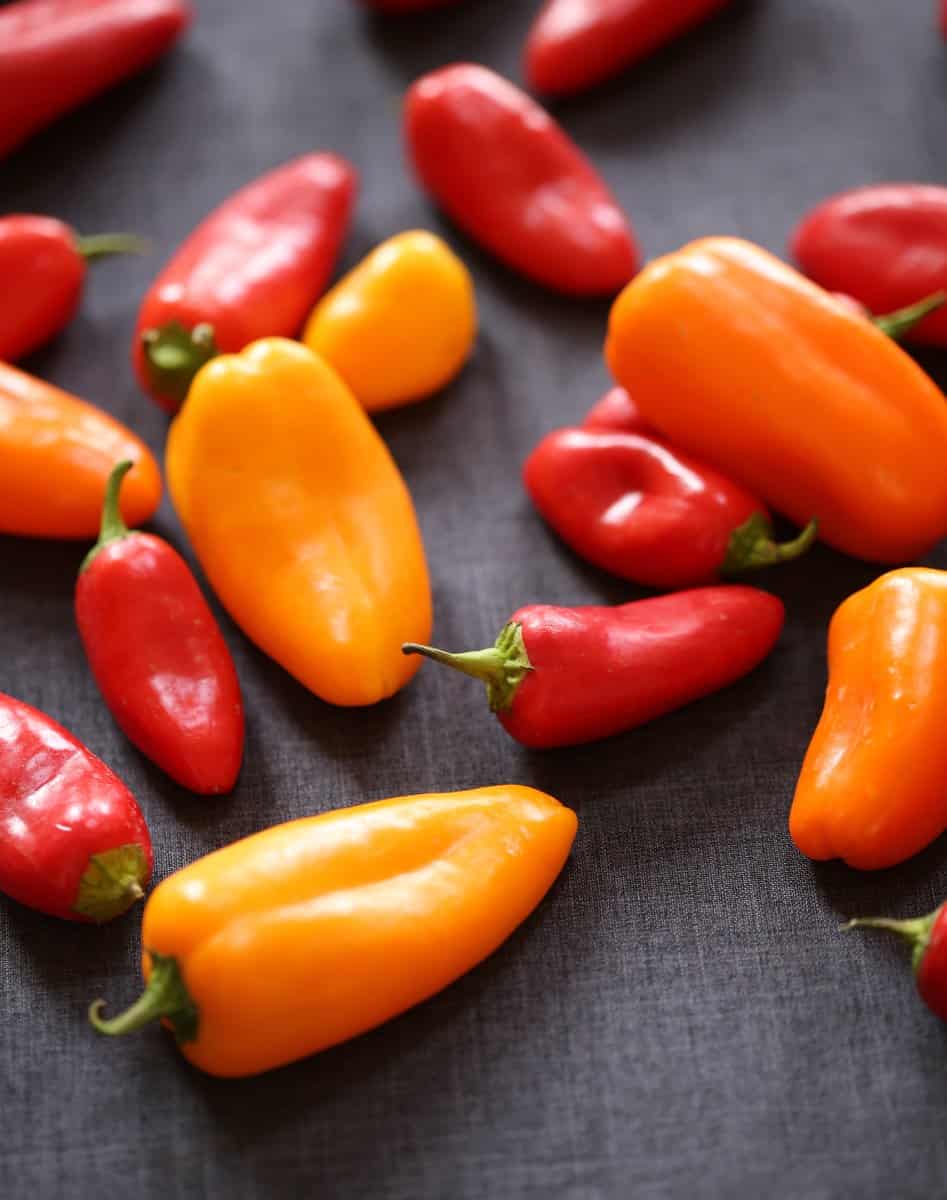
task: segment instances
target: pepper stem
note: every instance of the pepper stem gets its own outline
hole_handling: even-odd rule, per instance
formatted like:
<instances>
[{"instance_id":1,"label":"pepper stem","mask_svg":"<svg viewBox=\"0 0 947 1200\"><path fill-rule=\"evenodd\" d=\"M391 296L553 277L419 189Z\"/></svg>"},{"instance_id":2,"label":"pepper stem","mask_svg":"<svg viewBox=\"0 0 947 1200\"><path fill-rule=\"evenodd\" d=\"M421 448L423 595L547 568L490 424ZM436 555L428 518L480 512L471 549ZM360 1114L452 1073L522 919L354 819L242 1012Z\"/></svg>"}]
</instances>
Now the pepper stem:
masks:
<instances>
[{"instance_id":1,"label":"pepper stem","mask_svg":"<svg viewBox=\"0 0 947 1200\"><path fill-rule=\"evenodd\" d=\"M939 291L911 305L873 318L873 323L884 333L893 339L898 340L910 333L923 319L944 305L947 300L947 293Z\"/></svg>"},{"instance_id":2,"label":"pepper stem","mask_svg":"<svg viewBox=\"0 0 947 1200\"><path fill-rule=\"evenodd\" d=\"M103 923L122 914L144 896L143 885L149 877L149 868L144 849L137 843L128 843L90 856L85 870L80 880L77 897L73 907L76 912L97 923Z\"/></svg>"},{"instance_id":3,"label":"pepper stem","mask_svg":"<svg viewBox=\"0 0 947 1200\"><path fill-rule=\"evenodd\" d=\"M137 1031L155 1020L166 1020L171 1026L179 1043L196 1040L198 1034L199 1012L186 988L176 959L150 950L151 972L143 993L131 1006L117 1016L110 1019L103 1018L102 1011L106 1002L100 999L93 1002L88 1009L88 1020L99 1033L109 1036L120 1036Z\"/></svg>"},{"instance_id":4,"label":"pepper stem","mask_svg":"<svg viewBox=\"0 0 947 1200\"><path fill-rule=\"evenodd\" d=\"M130 531L122 518L119 501L121 487L124 477L134 465L131 460L123 460L114 467L107 481L104 498L99 537L96 543L86 556L80 568L80 574L88 568L101 550L109 544L129 535Z\"/></svg>"},{"instance_id":5,"label":"pepper stem","mask_svg":"<svg viewBox=\"0 0 947 1200\"><path fill-rule=\"evenodd\" d=\"M181 403L186 399L192 380L202 366L219 354L212 325L203 322L190 330L178 321L170 321L162 327L145 331L142 335L144 355L152 384L157 392Z\"/></svg>"},{"instance_id":6,"label":"pepper stem","mask_svg":"<svg viewBox=\"0 0 947 1200\"><path fill-rule=\"evenodd\" d=\"M528 656L520 624L511 621L501 631L494 646L476 651L452 653L433 647L407 642L402 647L403 654L418 654L482 681L486 687L489 704L492 712L506 712L512 705L517 691L523 680L533 669Z\"/></svg>"},{"instance_id":7,"label":"pepper stem","mask_svg":"<svg viewBox=\"0 0 947 1200\"><path fill-rule=\"evenodd\" d=\"M843 931L858 928L867 928L880 929L895 933L907 941L912 947L912 963L915 973L919 968L928 944L933 926L941 910L937 908L934 912L921 917L901 920L886 918L858 918L851 920L842 926Z\"/></svg>"},{"instance_id":8,"label":"pepper stem","mask_svg":"<svg viewBox=\"0 0 947 1200\"><path fill-rule=\"evenodd\" d=\"M76 248L78 253L89 262L99 258L123 254L143 254L149 252L150 246L146 240L131 234L110 233L97 235L76 237Z\"/></svg>"},{"instance_id":9,"label":"pepper stem","mask_svg":"<svg viewBox=\"0 0 947 1200\"><path fill-rule=\"evenodd\" d=\"M816 540L819 524L815 518L791 541L780 543L774 542L771 522L765 513L756 512L731 534L725 559L721 569L721 575L730 575L763 568L796 559L806 552Z\"/></svg>"}]
</instances>

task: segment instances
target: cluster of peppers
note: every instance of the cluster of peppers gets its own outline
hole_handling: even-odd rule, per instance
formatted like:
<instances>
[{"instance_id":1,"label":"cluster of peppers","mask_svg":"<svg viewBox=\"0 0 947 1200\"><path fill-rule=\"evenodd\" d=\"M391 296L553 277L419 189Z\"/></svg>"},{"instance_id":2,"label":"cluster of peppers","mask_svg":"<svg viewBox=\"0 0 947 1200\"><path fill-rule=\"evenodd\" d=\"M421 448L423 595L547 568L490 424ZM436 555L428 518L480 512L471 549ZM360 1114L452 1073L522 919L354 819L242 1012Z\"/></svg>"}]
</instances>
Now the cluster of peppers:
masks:
<instances>
[{"instance_id":1,"label":"cluster of peppers","mask_svg":"<svg viewBox=\"0 0 947 1200\"><path fill-rule=\"evenodd\" d=\"M722 579L799 556L818 535L840 551L891 565L921 556L947 533L947 415L942 394L893 341L898 335L947 345L947 189L920 186L870 187L825 202L797 228L791 251L814 284L755 246L729 238L703 239L638 271L640 254L629 220L587 159L537 103L487 68L461 63L425 75L407 93L405 149L421 184L453 220L499 259L535 282L570 295L615 295L605 354L617 384L578 426L548 435L525 463L524 484L541 514L571 548L602 569L670 594L608 608L531 605L514 613L490 649L454 654L430 647L431 596L424 550L408 488L366 413L415 402L443 388L465 365L477 333L476 301L468 270L440 239L418 230L391 237L325 294L356 201L357 172L336 154L309 154L269 173L226 200L184 243L144 297L131 351L143 390L173 417L165 459L171 497L210 585L242 631L319 697L342 706L377 703L408 683L422 654L482 681L503 728L529 748L579 744L630 729L737 680L773 649L785 618L778 598ZM90 1018L103 1033L122 1034L160 1017L193 1063L216 1075L255 1074L358 1034L434 993L493 951L542 899L567 859L577 827L573 812L528 787L385 800L275 827L212 854L162 882L147 902L143 922L145 994L129 1011L106 1021L97 1002ZM148 520L161 498L161 474L145 444L103 412L7 364L47 341L76 311L88 258L142 248L123 234L87 239L48 217L0 218L0 274L16 275L21 303L0 320L0 532L26 536L99 539L83 563L74 598L78 629L101 694L130 741L184 787L210 795L232 790L243 758L243 706L234 662L194 576L170 544L128 527ZM906 568L890 572L841 606L830 628L828 698L796 788L789 831L803 853L871 869L902 861L947 829L938 721L945 708L940 666L947 658L947 573ZM154 865L147 826L133 797L114 774L54 721L12 697L0 697L0 889L21 902L70 920L108 921L143 896ZM170 0L22 0L0 11L0 155L78 102L159 56L188 25L188 7ZM609 6L548 0L529 38L526 75L537 92L568 93L604 79L724 6L726 1L615 0ZM876 922L912 940L921 994L947 1018L947 916ZM804 527L792 542L774 541L769 507ZM439 6L436 0L375 0L374 8L404 12Z\"/></svg>"}]
</instances>

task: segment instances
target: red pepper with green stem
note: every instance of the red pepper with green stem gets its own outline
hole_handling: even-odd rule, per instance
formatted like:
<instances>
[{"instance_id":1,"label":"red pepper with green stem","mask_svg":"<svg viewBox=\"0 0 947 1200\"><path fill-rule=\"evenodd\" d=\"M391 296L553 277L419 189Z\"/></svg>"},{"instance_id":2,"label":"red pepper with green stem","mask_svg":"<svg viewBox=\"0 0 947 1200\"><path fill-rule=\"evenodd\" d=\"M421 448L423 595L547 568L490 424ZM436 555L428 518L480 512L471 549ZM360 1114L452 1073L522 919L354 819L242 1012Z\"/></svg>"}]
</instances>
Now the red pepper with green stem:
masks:
<instances>
[{"instance_id":1,"label":"red pepper with green stem","mask_svg":"<svg viewBox=\"0 0 947 1200\"><path fill-rule=\"evenodd\" d=\"M142 896L154 864L148 828L133 796L109 768L51 718L21 701L0 693L0 891L20 903L58 917L81 922L104 922L121 914Z\"/></svg>"},{"instance_id":2,"label":"red pepper with green stem","mask_svg":"<svg viewBox=\"0 0 947 1200\"><path fill-rule=\"evenodd\" d=\"M330 153L309 154L275 169L241 189L210 214L186 240L146 294L139 313L133 344L133 363L143 389L171 414L181 405L197 370L216 354L238 352L257 339L269 336L295 337L328 282L349 223L357 186L356 172L346 161Z\"/></svg>"},{"instance_id":3,"label":"red pepper with green stem","mask_svg":"<svg viewBox=\"0 0 947 1200\"><path fill-rule=\"evenodd\" d=\"M453 654L431 647L406 643L404 653L418 653L484 682L489 704L508 733L528 748L541 749L584 743L629 730L728 685L755 668L773 648L784 623L784 608L779 598L745 586L716 586L647 599L613 607L562 607L532 604L515 612L492 647L478 651Z\"/></svg>"},{"instance_id":4,"label":"red pepper with green stem","mask_svg":"<svg viewBox=\"0 0 947 1200\"><path fill-rule=\"evenodd\" d=\"M850 921L844 928L873 928L891 931L905 939L912 948L912 965L919 994L932 1012L942 1020L947 1021L947 904L942 904L933 912L923 917L901 920L882 918L860 918Z\"/></svg>"},{"instance_id":5,"label":"red pepper with green stem","mask_svg":"<svg viewBox=\"0 0 947 1200\"><path fill-rule=\"evenodd\" d=\"M99 541L83 562L74 598L77 622L91 670L111 712L124 733L147 756L182 786L201 794L228 793L235 784L243 756L244 718L239 683L230 653L210 609L186 563L168 543L153 535L127 529L119 512L119 491L131 462L122 462L114 468L107 486Z\"/></svg>"},{"instance_id":6,"label":"red pepper with green stem","mask_svg":"<svg viewBox=\"0 0 947 1200\"><path fill-rule=\"evenodd\" d=\"M147 67L170 48L191 22L191 8L184 0L23 0L0 7L0 158L60 116L122 80Z\"/></svg>"},{"instance_id":7,"label":"red pepper with green stem","mask_svg":"<svg viewBox=\"0 0 947 1200\"><path fill-rule=\"evenodd\" d=\"M65 223L50 217L14 213L0 219L0 360L14 362L46 343L72 319L78 306L89 262L113 254L140 253L146 243L130 234L109 234L81 237Z\"/></svg>"}]
</instances>

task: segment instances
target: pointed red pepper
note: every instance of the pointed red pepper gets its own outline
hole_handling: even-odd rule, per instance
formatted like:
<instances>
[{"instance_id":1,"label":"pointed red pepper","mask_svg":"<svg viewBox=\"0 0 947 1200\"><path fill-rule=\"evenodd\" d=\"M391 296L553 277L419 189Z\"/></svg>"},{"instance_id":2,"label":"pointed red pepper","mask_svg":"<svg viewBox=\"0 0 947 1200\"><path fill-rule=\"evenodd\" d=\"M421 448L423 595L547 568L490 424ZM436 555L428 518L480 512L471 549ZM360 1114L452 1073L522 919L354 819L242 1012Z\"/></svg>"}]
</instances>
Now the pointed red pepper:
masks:
<instances>
[{"instance_id":1,"label":"pointed red pepper","mask_svg":"<svg viewBox=\"0 0 947 1200\"><path fill-rule=\"evenodd\" d=\"M14 362L47 342L70 321L78 307L88 263L100 257L116 254L141 252L145 245L138 237L122 234L106 234L80 238L69 226L54 218L22 214L0 217L0 360Z\"/></svg>"},{"instance_id":2,"label":"pointed red pepper","mask_svg":"<svg viewBox=\"0 0 947 1200\"><path fill-rule=\"evenodd\" d=\"M609 390L593 407L588 413L582 423L584 429L611 430L635 433L648 434L652 432L638 406L626 389L616 386Z\"/></svg>"},{"instance_id":3,"label":"pointed red pepper","mask_svg":"<svg viewBox=\"0 0 947 1200\"><path fill-rule=\"evenodd\" d=\"M218 353L236 353L257 339L270 336L295 337L328 282L349 223L357 186L357 175L349 163L332 153L309 154L275 169L244 187L211 213L187 239L148 291L140 309L133 345L133 362L143 389L172 414L180 406L198 369Z\"/></svg>"},{"instance_id":4,"label":"pointed red pepper","mask_svg":"<svg viewBox=\"0 0 947 1200\"><path fill-rule=\"evenodd\" d=\"M566 428L544 437L524 466L524 484L541 515L575 552L595 565L641 585L665 589L691 587L796 558L810 548L816 537L815 520L791 543L775 543L767 509L757 498L712 468L652 436L607 429Z\"/></svg>"},{"instance_id":5,"label":"pointed red pepper","mask_svg":"<svg viewBox=\"0 0 947 1200\"><path fill-rule=\"evenodd\" d=\"M524 745L537 749L585 743L629 730L728 685L750 671L770 653L784 625L784 607L778 598L750 587L716 586L647 599L615 607L560 607L533 604L515 612L492 647L478 651L453 654L431 647L406 643L404 653L417 653L485 682L490 707L508 733Z\"/></svg>"},{"instance_id":6,"label":"pointed red pepper","mask_svg":"<svg viewBox=\"0 0 947 1200\"><path fill-rule=\"evenodd\" d=\"M942 1020L947 1021L947 904L942 904L937 910L923 917L904 920L881 918L861 918L850 921L844 928L873 928L891 931L905 939L912 946L912 965L919 994L932 1012Z\"/></svg>"},{"instance_id":7,"label":"pointed red pepper","mask_svg":"<svg viewBox=\"0 0 947 1200\"><path fill-rule=\"evenodd\" d=\"M240 688L233 662L218 626L185 560L165 541L150 534L128 530L121 518L118 505L121 482L132 463L122 462L113 470L107 488L99 541L84 561L77 584L75 602L77 622L92 673L118 725L140 750L182 786L201 794L228 793L235 784L243 755L244 721Z\"/></svg>"},{"instance_id":8,"label":"pointed red pepper","mask_svg":"<svg viewBox=\"0 0 947 1200\"><path fill-rule=\"evenodd\" d=\"M47 715L12 697L0 693L0 891L20 903L58 917L81 922L104 922L122 914L140 897L151 876L153 864L152 848L147 826L132 794L107 766Z\"/></svg>"},{"instance_id":9,"label":"pointed red pepper","mask_svg":"<svg viewBox=\"0 0 947 1200\"><path fill-rule=\"evenodd\" d=\"M460 63L424 75L409 89L405 109L405 134L408 151L420 182L459 226L515 271L556 291L576 295L612 295L636 273L639 252L625 215L589 161L546 111L507 80L483 66Z\"/></svg>"},{"instance_id":10,"label":"pointed red pepper","mask_svg":"<svg viewBox=\"0 0 947 1200\"><path fill-rule=\"evenodd\" d=\"M191 21L191 8L184 0L23 0L0 7L0 158L55 119L113 85L147 67L171 47Z\"/></svg>"}]
</instances>

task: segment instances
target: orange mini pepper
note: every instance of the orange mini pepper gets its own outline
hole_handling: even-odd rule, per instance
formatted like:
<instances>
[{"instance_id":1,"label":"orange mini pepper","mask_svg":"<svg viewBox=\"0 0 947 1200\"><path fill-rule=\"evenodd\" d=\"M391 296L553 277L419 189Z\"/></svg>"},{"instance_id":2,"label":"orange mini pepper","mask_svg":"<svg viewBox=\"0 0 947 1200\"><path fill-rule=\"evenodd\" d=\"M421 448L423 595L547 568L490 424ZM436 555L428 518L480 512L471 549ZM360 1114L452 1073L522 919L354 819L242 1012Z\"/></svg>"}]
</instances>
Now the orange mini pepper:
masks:
<instances>
[{"instance_id":1,"label":"orange mini pepper","mask_svg":"<svg viewBox=\"0 0 947 1200\"><path fill-rule=\"evenodd\" d=\"M92 1006L89 1018L102 1033L124 1034L160 1017L173 1030L184 1057L211 1074L229 1077L252 1075L317 1052L373 1028L440 991L495 950L537 906L565 864L577 829L576 815L549 796L526 787L502 786L449 794L403 797L336 811L274 827L207 856L166 879L148 898L142 922L144 994L128 1011L107 1022L100 1017L101 1000Z\"/></svg>"},{"instance_id":2,"label":"orange mini pepper","mask_svg":"<svg viewBox=\"0 0 947 1200\"><path fill-rule=\"evenodd\" d=\"M464 265L441 238L424 231L409 231L386 240L347 275L318 303L309 320L302 340L332 364L368 411L378 411L418 401L443 388L462 368L473 348L478 325L472 278Z\"/></svg>"},{"instance_id":3,"label":"orange mini pepper","mask_svg":"<svg viewBox=\"0 0 947 1200\"><path fill-rule=\"evenodd\" d=\"M632 394L646 421L681 447L717 467L802 526L816 516L821 538L837 549L871 561L899 563L923 555L947 533L947 404L938 388L890 338L761 248L735 239L711 237L651 263L623 292L612 309L606 354L615 378Z\"/></svg>"},{"instance_id":4,"label":"orange mini pepper","mask_svg":"<svg viewBox=\"0 0 947 1200\"><path fill-rule=\"evenodd\" d=\"M158 465L143 441L103 410L5 363L0 363L0 533L43 538L96 538L107 481L117 460L134 461L121 497L121 511L126 523L137 525L149 520L157 508L163 491Z\"/></svg>"},{"instance_id":5,"label":"orange mini pepper","mask_svg":"<svg viewBox=\"0 0 947 1200\"><path fill-rule=\"evenodd\" d=\"M947 829L947 592L947 572L918 568L908 568L888 573L846 600L835 613L829 629L829 680L825 706L803 764L790 815L790 833L797 847L812 859L841 858L854 867L869 869L889 867L914 855Z\"/></svg>"},{"instance_id":6,"label":"orange mini pepper","mask_svg":"<svg viewBox=\"0 0 947 1200\"><path fill-rule=\"evenodd\" d=\"M297 342L275 338L258 341L239 354L217 357L200 370L169 433L166 461L171 496L209 581L234 620L254 642L321 698L339 705L368 705L393 694L411 678L419 665L401 655L401 643L431 629L431 597L426 561L412 501L398 468L361 406L336 373L318 356Z\"/></svg>"}]
</instances>

